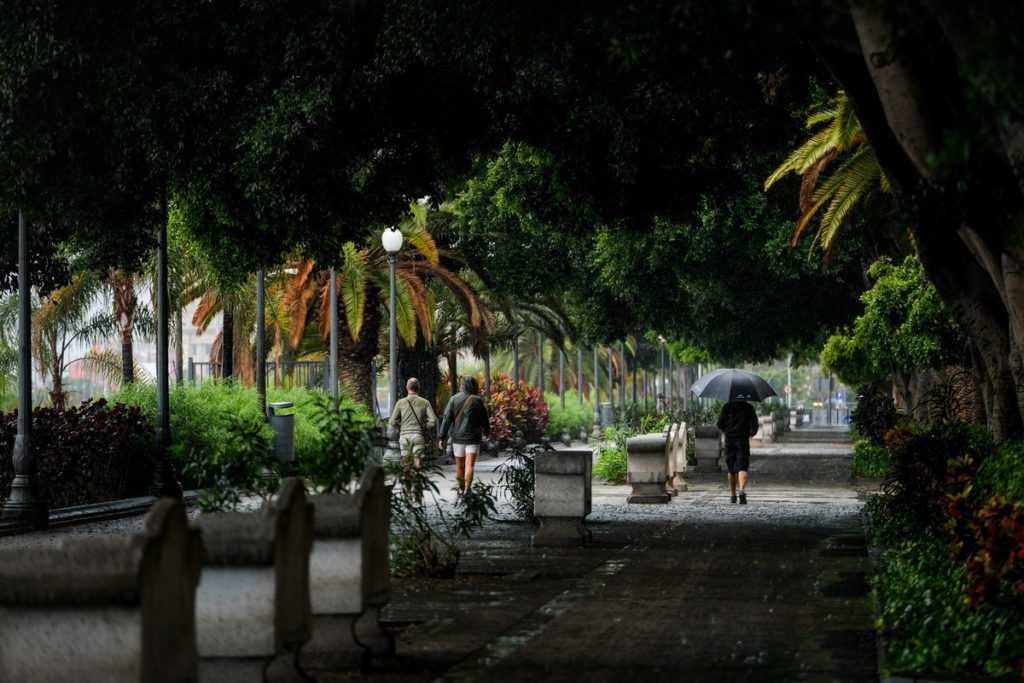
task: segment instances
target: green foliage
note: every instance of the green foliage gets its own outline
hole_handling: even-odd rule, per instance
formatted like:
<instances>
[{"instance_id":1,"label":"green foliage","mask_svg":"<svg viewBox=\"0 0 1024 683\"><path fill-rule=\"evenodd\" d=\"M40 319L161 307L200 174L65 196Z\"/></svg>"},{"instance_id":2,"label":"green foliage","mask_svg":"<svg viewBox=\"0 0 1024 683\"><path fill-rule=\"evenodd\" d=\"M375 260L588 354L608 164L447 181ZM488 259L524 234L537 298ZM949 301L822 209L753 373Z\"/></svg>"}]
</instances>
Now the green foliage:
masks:
<instances>
[{"instance_id":1,"label":"green foliage","mask_svg":"<svg viewBox=\"0 0 1024 683\"><path fill-rule=\"evenodd\" d=\"M220 422L226 441L226 448L211 457L194 449L186 449L185 444L176 444L171 446L172 456L183 463L181 470L182 474L202 489L196 503L204 512L211 512L238 509L247 497L256 496L264 500L268 499L278 487L281 478L270 466L271 440L261 419L253 416L243 416L227 413L211 418Z\"/></svg>"},{"instance_id":2,"label":"green foliage","mask_svg":"<svg viewBox=\"0 0 1024 683\"><path fill-rule=\"evenodd\" d=\"M881 596L882 612L888 649L884 666L889 673L985 674L991 676L1019 675L1024 647L1024 629L1020 629L1020 614L1024 612L1024 594L1009 595L975 609L965 600L962 592L968 583L967 571L963 565L950 560L946 542L938 535L927 535L919 539L902 540L885 552L883 559L883 572L873 579L874 588Z\"/></svg>"},{"instance_id":3,"label":"green foliage","mask_svg":"<svg viewBox=\"0 0 1024 683\"><path fill-rule=\"evenodd\" d=\"M52 509L145 495L152 478L153 425L148 416L137 408L118 403L112 406L103 399L89 400L60 412L51 407L36 407L32 414L32 442L37 464L37 476L47 505ZM0 491L7 492L13 479L12 455L17 433L17 411L0 416Z\"/></svg>"},{"instance_id":4,"label":"green foliage","mask_svg":"<svg viewBox=\"0 0 1024 683\"><path fill-rule=\"evenodd\" d=\"M1000 444L993 453L980 464L977 474L977 486L981 497L1004 497L1011 502L1024 507L1024 440L1017 439Z\"/></svg>"},{"instance_id":5,"label":"green foliage","mask_svg":"<svg viewBox=\"0 0 1024 683\"><path fill-rule=\"evenodd\" d=\"M516 387L508 376L501 374L493 375L491 386L491 393L488 408L490 418L491 438L502 447L514 442L520 433L527 443L537 443L546 432L550 417L549 407L537 389L520 381Z\"/></svg>"},{"instance_id":6,"label":"green foliage","mask_svg":"<svg viewBox=\"0 0 1024 683\"><path fill-rule=\"evenodd\" d=\"M451 512L439 503L437 486L429 477L439 469L432 465L416 466L410 452L402 459L385 461L385 467L391 479L400 485L392 486L391 513L391 568L396 575L441 578L450 578L454 575L460 554L458 541L483 523L487 516L495 512L495 503L490 487L478 480L474 481L457 512Z\"/></svg>"},{"instance_id":7,"label":"green foliage","mask_svg":"<svg viewBox=\"0 0 1024 683\"><path fill-rule=\"evenodd\" d=\"M517 517L527 522L536 523L534 513L535 478L534 459L535 449L525 449L514 446L509 449L507 457L497 468L500 473L498 484L503 494L509 501Z\"/></svg>"},{"instance_id":8,"label":"green foliage","mask_svg":"<svg viewBox=\"0 0 1024 683\"><path fill-rule=\"evenodd\" d=\"M233 384L206 383L198 386L182 386L173 388L169 396L169 416L173 443L180 447L174 451L183 456L194 451L197 457L216 458L228 448L230 436L225 428L227 424L217 417L232 414L252 423L262 420L258 394L254 388ZM268 388L267 403L289 401L295 403L295 457L298 462L309 462L322 457L324 451L323 438L313 417L315 393L299 388L289 390ZM147 415L156 416L156 388L135 383L124 387L113 395L111 399L141 408ZM268 439L274 434L269 423L260 428ZM197 484L186 476L182 483L188 488Z\"/></svg>"},{"instance_id":9,"label":"green foliage","mask_svg":"<svg viewBox=\"0 0 1024 683\"><path fill-rule=\"evenodd\" d=\"M840 381L851 387L876 386L884 386L890 383L890 370L885 364L884 359L878 354L862 330L857 335L845 329L830 336L821 352L821 362L824 370L835 374Z\"/></svg>"},{"instance_id":10,"label":"green foliage","mask_svg":"<svg viewBox=\"0 0 1024 683\"><path fill-rule=\"evenodd\" d=\"M883 446L877 446L864 438L853 443L854 456L851 468L851 478L866 477L886 477L891 473L892 467L891 457L888 449Z\"/></svg>"},{"instance_id":11,"label":"green foliage","mask_svg":"<svg viewBox=\"0 0 1024 683\"><path fill-rule=\"evenodd\" d=\"M886 433L896 425L898 417L894 401L891 395L884 394L869 385L860 390L857 407L851 414L851 422L856 428L868 441L877 446L882 446Z\"/></svg>"},{"instance_id":12,"label":"green foliage","mask_svg":"<svg viewBox=\"0 0 1024 683\"><path fill-rule=\"evenodd\" d=\"M562 409L560 394L553 392L546 392L544 397L549 409L550 420L547 427L547 436L553 441L561 438L562 432L566 429L571 439L577 439L582 429L589 433L593 424L593 405L586 402L580 405L576 390L565 390L565 410Z\"/></svg>"},{"instance_id":13,"label":"green foliage","mask_svg":"<svg viewBox=\"0 0 1024 683\"><path fill-rule=\"evenodd\" d=\"M964 362L965 336L953 321L931 282L926 277L922 266L915 256L908 256L901 264L895 265L887 258L882 258L870 267L868 274L875 283L861 298L865 310L856 320L851 331L833 335L828 341L822 354L823 365L835 373L843 382L856 387L867 385L884 386L890 370L936 369Z\"/></svg>"},{"instance_id":14,"label":"green foliage","mask_svg":"<svg viewBox=\"0 0 1024 683\"><path fill-rule=\"evenodd\" d=\"M603 437L598 447L598 460L595 464L593 470L594 475L614 484L625 484L627 472L627 454L626 441L628 437L633 435L633 431L625 427L617 426L611 426L603 429Z\"/></svg>"},{"instance_id":15,"label":"green foliage","mask_svg":"<svg viewBox=\"0 0 1024 683\"><path fill-rule=\"evenodd\" d=\"M313 449L296 456L298 469L314 491L329 493L348 491L352 484L361 475L371 452L371 434L373 419L362 404L348 399L340 399L335 411L331 397L324 395L314 395L302 408L302 414L317 431L319 437Z\"/></svg>"}]
</instances>

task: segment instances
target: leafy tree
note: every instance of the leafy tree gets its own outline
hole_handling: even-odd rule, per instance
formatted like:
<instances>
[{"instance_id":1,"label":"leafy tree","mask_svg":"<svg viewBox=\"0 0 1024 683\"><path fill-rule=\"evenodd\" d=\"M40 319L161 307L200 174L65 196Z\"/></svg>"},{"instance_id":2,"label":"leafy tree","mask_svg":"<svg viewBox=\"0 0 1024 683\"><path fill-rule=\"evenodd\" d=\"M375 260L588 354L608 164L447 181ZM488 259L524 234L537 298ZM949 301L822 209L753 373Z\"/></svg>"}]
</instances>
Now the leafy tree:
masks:
<instances>
[{"instance_id":1,"label":"leafy tree","mask_svg":"<svg viewBox=\"0 0 1024 683\"><path fill-rule=\"evenodd\" d=\"M871 384L882 386L888 382L894 382L902 403L908 409L914 408L921 398L916 385L923 371L940 369L967 362L965 336L956 325L915 257L909 256L899 266L884 258L872 265L867 274L875 281L872 288L863 294L864 312L857 319L850 333L831 336L823 354L823 363L834 371L845 382L857 387Z\"/></svg>"}]
</instances>

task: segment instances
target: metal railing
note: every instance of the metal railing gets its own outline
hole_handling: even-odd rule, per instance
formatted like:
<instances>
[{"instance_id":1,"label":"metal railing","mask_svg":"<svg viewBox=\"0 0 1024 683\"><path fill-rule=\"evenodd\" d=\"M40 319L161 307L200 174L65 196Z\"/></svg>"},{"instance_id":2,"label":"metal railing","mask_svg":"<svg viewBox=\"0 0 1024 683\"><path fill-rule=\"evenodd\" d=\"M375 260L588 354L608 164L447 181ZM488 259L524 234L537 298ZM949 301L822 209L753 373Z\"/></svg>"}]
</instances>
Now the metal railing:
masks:
<instances>
[{"instance_id":1,"label":"metal railing","mask_svg":"<svg viewBox=\"0 0 1024 683\"><path fill-rule=\"evenodd\" d=\"M329 392L329 361L317 361L271 362L266 365L267 385L279 388L304 387L311 390L318 388L325 392ZM215 381L221 378L221 362L206 362L196 361L190 356L187 368L187 380L190 385L200 384L207 381Z\"/></svg>"}]
</instances>

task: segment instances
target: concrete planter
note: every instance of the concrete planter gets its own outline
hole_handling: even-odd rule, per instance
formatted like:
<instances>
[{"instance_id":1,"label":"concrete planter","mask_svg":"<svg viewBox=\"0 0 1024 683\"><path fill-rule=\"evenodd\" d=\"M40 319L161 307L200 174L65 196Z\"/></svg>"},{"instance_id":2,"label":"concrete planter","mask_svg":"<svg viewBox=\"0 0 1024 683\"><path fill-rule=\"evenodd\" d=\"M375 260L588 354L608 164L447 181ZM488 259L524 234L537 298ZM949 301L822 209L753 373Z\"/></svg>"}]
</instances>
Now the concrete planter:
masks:
<instances>
[{"instance_id":1,"label":"concrete planter","mask_svg":"<svg viewBox=\"0 0 1024 683\"><path fill-rule=\"evenodd\" d=\"M385 485L383 468L370 464L364 472L355 493L322 494L309 497L315 509L313 550L310 559L310 590L313 615L313 636L300 652L300 664L326 666L366 665L373 655L391 654L394 647L393 637L382 629L379 619L380 611L390 600L390 568L388 546L390 511L390 489Z\"/></svg>"},{"instance_id":2,"label":"concrete planter","mask_svg":"<svg viewBox=\"0 0 1024 683\"><path fill-rule=\"evenodd\" d=\"M655 504L665 504L672 498L665 487L668 477L666 451L668 437L666 433L640 435L627 439L627 481L632 487L632 493L628 499L628 503Z\"/></svg>"},{"instance_id":3,"label":"concrete planter","mask_svg":"<svg viewBox=\"0 0 1024 683\"><path fill-rule=\"evenodd\" d=\"M551 450L538 452L534 460L535 481L534 512L540 523L540 527L531 539L532 546L580 546L590 540L591 534L584 524L586 516L591 512L592 500L592 469L593 457L590 450Z\"/></svg>"},{"instance_id":4,"label":"concrete planter","mask_svg":"<svg viewBox=\"0 0 1024 683\"><path fill-rule=\"evenodd\" d=\"M695 457L697 461L697 468L699 472L721 472L720 459L722 452L721 430L714 426L702 426L695 428Z\"/></svg>"}]
</instances>

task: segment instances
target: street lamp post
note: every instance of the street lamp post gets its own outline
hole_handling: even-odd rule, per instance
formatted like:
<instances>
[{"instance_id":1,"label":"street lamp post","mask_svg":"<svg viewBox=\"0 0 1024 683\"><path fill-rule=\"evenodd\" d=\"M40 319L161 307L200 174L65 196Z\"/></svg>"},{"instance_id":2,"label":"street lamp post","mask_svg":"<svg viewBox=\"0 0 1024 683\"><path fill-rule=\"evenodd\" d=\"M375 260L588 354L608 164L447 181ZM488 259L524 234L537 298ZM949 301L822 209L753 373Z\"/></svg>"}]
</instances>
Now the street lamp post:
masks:
<instances>
[{"instance_id":1,"label":"street lamp post","mask_svg":"<svg viewBox=\"0 0 1024 683\"><path fill-rule=\"evenodd\" d=\"M596 439L599 438L602 432L601 427L600 398L600 376L598 350L596 344L593 349L593 387L592 391L594 408L594 415L592 437Z\"/></svg>"},{"instance_id":2,"label":"street lamp post","mask_svg":"<svg viewBox=\"0 0 1024 683\"><path fill-rule=\"evenodd\" d=\"M2 507L2 518L14 520L38 529L48 527L49 512L39 484L37 473L37 461L32 440L31 373L31 333L29 231L25 217L19 213L18 220L18 255L18 411L17 430L13 450L13 477L9 501Z\"/></svg>"},{"instance_id":3,"label":"street lamp post","mask_svg":"<svg viewBox=\"0 0 1024 683\"><path fill-rule=\"evenodd\" d=\"M389 413L394 410L398 392L396 309L396 256L402 246L403 238L402 232L392 227L384 231L382 238L382 244L388 255L390 268L390 290L389 301L390 309L389 342L390 346L389 367L390 378L389 403Z\"/></svg>"}]
</instances>

